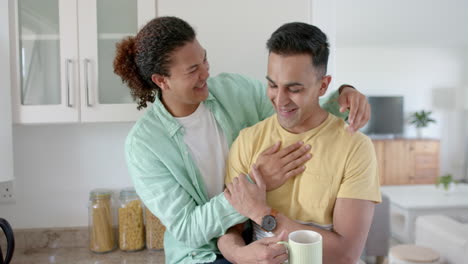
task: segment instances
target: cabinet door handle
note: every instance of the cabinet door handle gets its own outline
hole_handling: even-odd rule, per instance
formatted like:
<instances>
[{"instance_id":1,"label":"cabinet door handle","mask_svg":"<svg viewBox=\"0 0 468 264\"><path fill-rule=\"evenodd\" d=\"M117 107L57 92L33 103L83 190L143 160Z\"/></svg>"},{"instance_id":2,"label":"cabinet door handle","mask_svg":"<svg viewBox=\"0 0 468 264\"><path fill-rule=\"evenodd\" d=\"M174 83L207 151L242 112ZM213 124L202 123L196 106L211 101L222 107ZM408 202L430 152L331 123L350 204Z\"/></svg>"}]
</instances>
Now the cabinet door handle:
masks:
<instances>
[{"instance_id":1,"label":"cabinet door handle","mask_svg":"<svg viewBox=\"0 0 468 264\"><path fill-rule=\"evenodd\" d=\"M66 93L67 99L67 106L69 107L73 107L73 104L71 103L70 94L70 83L69 70L70 66L69 66L72 62L72 60L70 59L66 59L65 64L66 77L67 89L67 95Z\"/></svg>"},{"instance_id":2,"label":"cabinet door handle","mask_svg":"<svg viewBox=\"0 0 468 264\"><path fill-rule=\"evenodd\" d=\"M88 64L90 64L90 60L88 59L84 59L84 77L86 93L86 103L88 107L92 107L92 104L90 103L89 94L90 96L89 87L89 83L88 68Z\"/></svg>"}]
</instances>

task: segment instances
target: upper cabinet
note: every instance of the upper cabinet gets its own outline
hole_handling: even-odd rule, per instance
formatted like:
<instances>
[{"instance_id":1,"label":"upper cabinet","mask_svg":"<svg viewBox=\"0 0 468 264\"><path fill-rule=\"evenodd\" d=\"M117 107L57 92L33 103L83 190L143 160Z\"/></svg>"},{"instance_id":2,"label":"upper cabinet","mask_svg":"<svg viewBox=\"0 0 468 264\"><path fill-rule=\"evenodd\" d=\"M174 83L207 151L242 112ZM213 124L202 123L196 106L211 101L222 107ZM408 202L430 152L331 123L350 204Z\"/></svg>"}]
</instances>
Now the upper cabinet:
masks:
<instances>
[{"instance_id":1,"label":"upper cabinet","mask_svg":"<svg viewBox=\"0 0 468 264\"><path fill-rule=\"evenodd\" d=\"M156 16L156 0L14 0L10 6L13 14L10 24L11 31L12 73L13 114L15 123L99 122L108 121L136 121L143 111L138 111L128 89L114 73L112 64L115 53L115 44L126 36L135 35L138 29Z\"/></svg>"}]
</instances>

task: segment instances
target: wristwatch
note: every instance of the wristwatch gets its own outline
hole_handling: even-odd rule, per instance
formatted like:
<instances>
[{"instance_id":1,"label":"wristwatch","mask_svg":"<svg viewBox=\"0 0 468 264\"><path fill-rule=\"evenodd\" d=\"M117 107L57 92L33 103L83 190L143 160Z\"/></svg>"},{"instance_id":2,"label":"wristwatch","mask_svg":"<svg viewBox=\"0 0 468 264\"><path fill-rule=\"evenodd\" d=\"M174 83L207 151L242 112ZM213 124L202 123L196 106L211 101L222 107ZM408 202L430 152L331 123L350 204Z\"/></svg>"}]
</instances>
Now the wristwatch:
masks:
<instances>
[{"instance_id":1,"label":"wristwatch","mask_svg":"<svg viewBox=\"0 0 468 264\"><path fill-rule=\"evenodd\" d=\"M278 213L274 208L272 208L269 215L265 215L262 219L262 221L261 228L268 232L270 232L274 231L277 225L276 217Z\"/></svg>"}]
</instances>

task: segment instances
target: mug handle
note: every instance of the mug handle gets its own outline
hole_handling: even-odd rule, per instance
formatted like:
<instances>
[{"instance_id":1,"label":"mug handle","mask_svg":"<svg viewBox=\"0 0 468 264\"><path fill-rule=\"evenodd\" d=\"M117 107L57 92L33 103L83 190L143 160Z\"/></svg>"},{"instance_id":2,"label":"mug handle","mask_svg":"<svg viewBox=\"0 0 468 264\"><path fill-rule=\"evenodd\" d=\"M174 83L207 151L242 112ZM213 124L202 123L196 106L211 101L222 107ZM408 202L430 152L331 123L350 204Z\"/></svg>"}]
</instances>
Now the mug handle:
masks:
<instances>
[{"instance_id":1,"label":"mug handle","mask_svg":"<svg viewBox=\"0 0 468 264\"><path fill-rule=\"evenodd\" d=\"M1 259L0 258L0 263L2 263L9 264L12 258L15 246L15 243L14 236L12 228L8 222L4 219L0 217L0 226L5 234L5 236L7 240L7 250L5 258L5 260Z\"/></svg>"},{"instance_id":2,"label":"mug handle","mask_svg":"<svg viewBox=\"0 0 468 264\"><path fill-rule=\"evenodd\" d=\"M285 247L288 254L288 261L283 263L283 264L288 263L289 263L289 257L290 247L288 242L286 241L280 241L278 242L277 243L277 244L281 244Z\"/></svg>"}]
</instances>

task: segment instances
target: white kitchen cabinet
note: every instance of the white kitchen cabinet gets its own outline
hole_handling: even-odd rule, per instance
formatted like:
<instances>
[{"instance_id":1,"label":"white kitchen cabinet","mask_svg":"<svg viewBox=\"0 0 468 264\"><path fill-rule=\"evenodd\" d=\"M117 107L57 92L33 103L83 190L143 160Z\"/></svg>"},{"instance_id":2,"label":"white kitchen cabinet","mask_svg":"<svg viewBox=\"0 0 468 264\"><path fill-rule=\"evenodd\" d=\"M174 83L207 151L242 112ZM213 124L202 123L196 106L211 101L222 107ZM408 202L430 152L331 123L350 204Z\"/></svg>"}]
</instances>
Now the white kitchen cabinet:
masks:
<instances>
[{"instance_id":1,"label":"white kitchen cabinet","mask_svg":"<svg viewBox=\"0 0 468 264\"><path fill-rule=\"evenodd\" d=\"M3 40L8 40L8 20L9 16L8 11L8 2L4 1L0 1L0 59L0 81L1 79L0 88L0 183L14 180L13 153L13 145L12 122L11 105L10 80L11 82L10 73L10 60L9 56L10 47L8 42ZM2 217L5 217L3 211L2 212Z\"/></svg>"},{"instance_id":2,"label":"white kitchen cabinet","mask_svg":"<svg viewBox=\"0 0 468 264\"><path fill-rule=\"evenodd\" d=\"M112 62L115 54L115 44L124 37L135 34L143 25L156 16L156 0L11 0L10 13L15 14L10 21L12 55L12 81L13 113L14 123L47 123L80 122L135 121L144 112L136 110L136 105L131 98L129 90L113 72Z\"/></svg>"}]
</instances>

